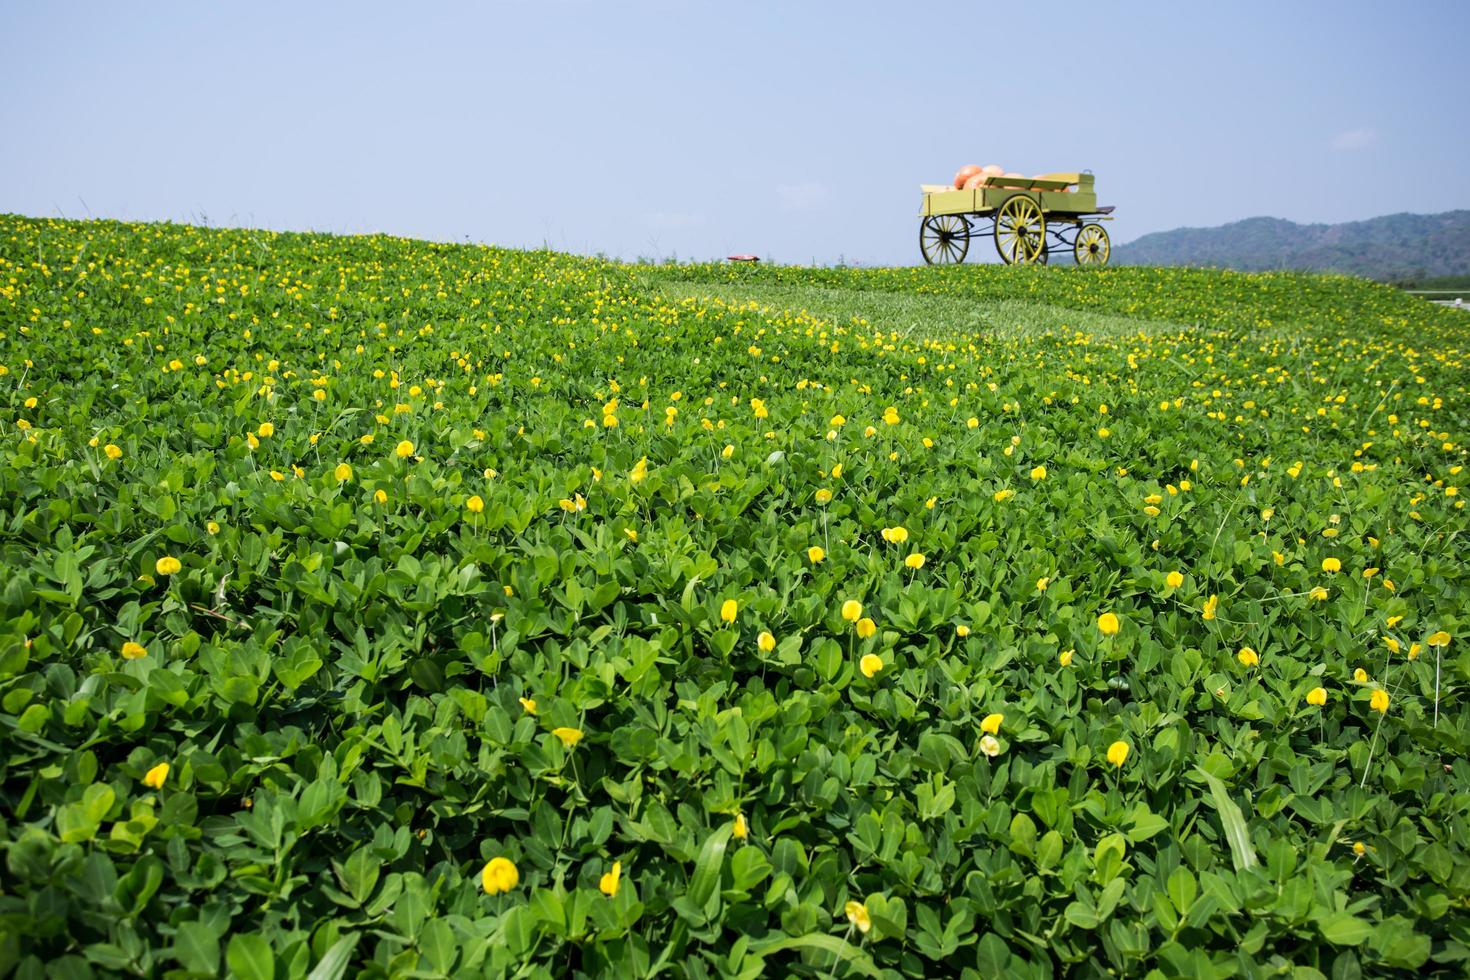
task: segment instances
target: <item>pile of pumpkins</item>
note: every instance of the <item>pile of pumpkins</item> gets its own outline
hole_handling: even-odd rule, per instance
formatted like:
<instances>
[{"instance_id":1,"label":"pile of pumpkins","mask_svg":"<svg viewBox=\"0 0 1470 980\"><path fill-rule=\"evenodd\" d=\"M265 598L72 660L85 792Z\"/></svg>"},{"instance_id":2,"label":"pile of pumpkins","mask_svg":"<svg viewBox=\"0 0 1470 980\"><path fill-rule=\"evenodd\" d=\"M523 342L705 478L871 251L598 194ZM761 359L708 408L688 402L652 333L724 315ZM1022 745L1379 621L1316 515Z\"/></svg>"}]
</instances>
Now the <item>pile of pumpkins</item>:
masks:
<instances>
[{"instance_id":1,"label":"pile of pumpkins","mask_svg":"<svg viewBox=\"0 0 1470 980\"><path fill-rule=\"evenodd\" d=\"M992 164L987 166L966 165L956 173L953 184L956 190L973 190L984 186L999 187L1007 187L1007 179L1028 179L1020 173L1004 171L999 165ZM1064 191L1071 191L1070 187Z\"/></svg>"}]
</instances>

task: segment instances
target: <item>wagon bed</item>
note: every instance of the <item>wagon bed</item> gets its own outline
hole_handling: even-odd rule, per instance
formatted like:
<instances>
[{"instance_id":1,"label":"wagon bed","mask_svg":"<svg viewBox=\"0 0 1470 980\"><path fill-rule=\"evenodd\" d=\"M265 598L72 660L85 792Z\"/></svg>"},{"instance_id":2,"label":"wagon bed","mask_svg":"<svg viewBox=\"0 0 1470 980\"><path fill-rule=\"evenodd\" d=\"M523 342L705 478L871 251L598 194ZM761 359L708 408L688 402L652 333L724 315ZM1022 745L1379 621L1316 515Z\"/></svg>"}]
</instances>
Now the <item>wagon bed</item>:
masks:
<instances>
[{"instance_id":1,"label":"wagon bed","mask_svg":"<svg viewBox=\"0 0 1470 980\"><path fill-rule=\"evenodd\" d=\"M1098 222L1112 220L1113 206L1098 207L1092 173L1051 173L1037 178L993 178L987 185L962 191L946 185L921 185L923 196L920 230L920 249L928 264L956 264L964 261L971 239L978 234L991 234L1001 257L1007 264L1046 263L1052 250L1071 249L1078 265L1105 265L1110 254L1110 242L1105 228Z\"/></svg>"}]
</instances>

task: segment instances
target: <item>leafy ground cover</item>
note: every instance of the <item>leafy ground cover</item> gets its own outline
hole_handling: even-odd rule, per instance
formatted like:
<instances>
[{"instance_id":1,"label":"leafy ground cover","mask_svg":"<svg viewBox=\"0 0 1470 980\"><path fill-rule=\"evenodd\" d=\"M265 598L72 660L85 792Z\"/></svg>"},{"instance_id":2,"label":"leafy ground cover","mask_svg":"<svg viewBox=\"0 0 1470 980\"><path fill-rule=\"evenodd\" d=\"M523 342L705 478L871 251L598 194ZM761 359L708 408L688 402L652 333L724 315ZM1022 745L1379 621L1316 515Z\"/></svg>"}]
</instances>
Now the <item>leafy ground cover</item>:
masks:
<instances>
[{"instance_id":1,"label":"leafy ground cover","mask_svg":"<svg viewBox=\"0 0 1470 980\"><path fill-rule=\"evenodd\" d=\"M1464 975L1470 956L1470 728L1464 470L1470 415L1470 323L1391 289L1344 278L1154 270L632 267L552 255L412 241L0 217L0 973L37 976L1052 976Z\"/></svg>"}]
</instances>

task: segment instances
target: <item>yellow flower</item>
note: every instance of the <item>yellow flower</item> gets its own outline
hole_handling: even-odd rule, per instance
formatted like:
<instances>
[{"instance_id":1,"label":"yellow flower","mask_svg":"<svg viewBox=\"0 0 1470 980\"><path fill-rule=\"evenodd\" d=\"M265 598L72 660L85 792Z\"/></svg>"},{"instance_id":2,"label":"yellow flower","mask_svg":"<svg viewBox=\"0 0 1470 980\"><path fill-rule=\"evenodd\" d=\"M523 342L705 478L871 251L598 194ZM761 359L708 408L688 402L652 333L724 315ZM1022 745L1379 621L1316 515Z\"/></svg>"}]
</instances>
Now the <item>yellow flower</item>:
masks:
<instances>
[{"instance_id":1,"label":"yellow flower","mask_svg":"<svg viewBox=\"0 0 1470 980\"><path fill-rule=\"evenodd\" d=\"M142 645L132 641L124 642L121 649L121 656L126 659L139 659L147 655L147 649Z\"/></svg>"},{"instance_id":2,"label":"yellow flower","mask_svg":"<svg viewBox=\"0 0 1470 980\"><path fill-rule=\"evenodd\" d=\"M397 445L395 449L396 455L400 458L406 458L412 456L415 451L414 443L408 440L402 440Z\"/></svg>"},{"instance_id":3,"label":"yellow flower","mask_svg":"<svg viewBox=\"0 0 1470 980\"><path fill-rule=\"evenodd\" d=\"M615 897L619 889L621 874L621 861L615 861L611 871L603 874L599 880L599 890L608 897Z\"/></svg>"},{"instance_id":4,"label":"yellow flower","mask_svg":"<svg viewBox=\"0 0 1470 980\"><path fill-rule=\"evenodd\" d=\"M1115 767L1122 767L1126 761L1130 752L1130 746L1127 742L1119 740L1111 744L1108 749L1106 755L1107 761Z\"/></svg>"},{"instance_id":5,"label":"yellow flower","mask_svg":"<svg viewBox=\"0 0 1470 980\"><path fill-rule=\"evenodd\" d=\"M566 748L574 748L580 741L583 737L583 733L580 729L571 727L559 727L552 730L551 734L558 738Z\"/></svg>"},{"instance_id":6,"label":"yellow flower","mask_svg":"<svg viewBox=\"0 0 1470 980\"><path fill-rule=\"evenodd\" d=\"M167 576L178 573L182 568L181 562L176 558L169 556L165 556L157 559L155 563L155 570L158 575Z\"/></svg>"},{"instance_id":7,"label":"yellow flower","mask_svg":"<svg viewBox=\"0 0 1470 980\"><path fill-rule=\"evenodd\" d=\"M1004 715L999 713L993 713L986 716L981 723L981 728L982 732L991 735L997 734L1004 720Z\"/></svg>"},{"instance_id":8,"label":"yellow flower","mask_svg":"<svg viewBox=\"0 0 1470 980\"><path fill-rule=\"evenodd\" d=\"M1390 636L1385 636L1382 638L1391 653L1398 653L1400 649L1400 644L1396 639Z\"/></svg>"},{"instance_id":9,"label":"yellow flower","mask_svg":"<svg viewBox=\"0 0 1470 980\"><path fill-rule=\"evenodd\" d=\"M145 785L155 790L161 790L171 768L169 762L161 762L147 771L142 780Z\"/></svg>"},{"instance_id":10,"label":"yellow flower","mask_svg":"<svg viewBox=\"0 0 1470 980\"><path fill-rule=\"evenodd\" d=\"M871 678L883 669L884 665L882 659L877 654L868 653L861 658L859 666L861 671L865 677Z\"/></svg>"},{"instance_id":11,"label":"yellow flower","mask_svg":"<svg viewBox=\"0 0 1470 980\"><path fill-rule=\"evenodd\" d=\"M842 604L841 613L843 619L849 622L855 622L862 616L862 605L856 600L849 599Z\"/></svg>"},{"instance_id":12,"label":"yellow flower","mask_svg":"<svg viewBox=\"0 0 1470 980\"><path fill-rule=\"evenodd\" d=\"M1324 572L1333 573L1339 572L1341 568L1341 564L1340 560L1334 557L1329 557L1322 560L1321 567Z\"/></svg>"},{"instance_id":13,"label":"yellow flower","mask_svg":"<svg viewBox=\"0 0 1470 980\"><path fill-rule=\"evenodd\" d=\"M1037 579L1036 584L1036 588L1038 592L1045 592L1049 585L1050 579L1044 576Z\"/></svg>"},{"instance_id":14,"label":"yellow flower","mask_svg":"<svg viewBox=\"0 0 1470 980\"><path fill-rule=\"evenodd\" d=\"M955 630L957 637L962 638L968 637L971 631L969 626L964 624L960 624L956 626Z\"/></svg>"},{"instance_id":15,"label":"yellow flower","mask_svg":"<svg viewBox=\"0 0 1470 980\"><path fill-rule=\"evenodd\" d=\"M1325 705L1327 701L1327 690L1323 687L1319 686L1312 689L1307 693L1306 698L1307 704L1320 707Z\"/></svg>"},{"instance_id":16,"label":"yellow flower","mask_svg":"<svg viewBox=\"0 0 1470 980\"><path fill-rule=\"evenodd\" d=\"M826 556L824 549L819 546L813 546L807 549L807 556L810 562L814 563L820 563Z\"/></svg>"},{"instance_id":17,"label":"yellow flower","mask_svg":"<svg viewBox=\"0 0 1470 980\"><path fill-rule=\"evenodd\" d=\"M1097 627L1102 634L1106 636L1116 635L1120 631L1121 625L1119 618L1113 612L1105 612L1098 616L1097 621Z\"/></svg>"},{"instance_id":18,"label":"yellow flower","mask_svg":"<svg viewBox=\"0 0 1470 980\"><path fill-rule=\"evenodd\" d=\"M220 531L220 525L212 520L207 522L206 527L206 532L212 536L217 535Z\"/></svg>"},{"instance_id":19,"label":"yellow flower","mask_svg":"<svg viewBox=\"0 0 1470 980\"><path fill-rule=\"evenodd\" d=\"M377 489L374 494L374 499L377 504L381 505L386 504L388 497L386 493L383 489Z\"/></svg>"},{"instance_id":20,"label":"yellow flower","mask_svg":"<svg viewBox=\"0 0 1470 980\"><path fill-rule=\"evenodd\" d=\"M985 734L980 738L979 743L980 750L989 758L993 758L999 755L1001 751L1001 746L999 742L993 735Z\"/></svg>"},{"instance_id":21,"label":"yellow flower","mask_svg":"<svg viewBox=\"0 0 1470 980\"><path fill-rule=\"evenodd\" d=\"M743 840L747 838L748 834L747 824L742 813L736 812L732 832L733 839Z\"/></svg>"},{"instance_id":22,"label":"yellow flower","mask_svg":"<svg viewBox=\"0 0 1470 980\"><path fill-rule=\"evenodd\" d=\"M483 867L481 878L482 886L488 895L492 895L508 892L518 885L520 878L519 872L515 864L505 857L494 857Z\"/></svg>"},{"instance_id":23,"label":"yellow flower","mask_svg":"<svg viewBox=\"0 0 1470 980\"><path fill-rule=\"evenodd\" d=\"M764 653L769 653L775 648L776 644L775 636L768 631L762 631L758 636L757 641L758 649Z\"/></svg>"},{"instance_id":24,"label":"yellow flower","mask_svg":"<svg viewBox=\"0 0 1470 980\"><path fill-rule=\"evenodd\" d=\"M1325 601L1328 597L1328 592L1324 587L1316 586L1309 592L1309 597L1316 601Z\"/></svg>"},{"instance_id":25,"label":"yellow flower","mask_svg":"<svg viewBox=\"0 0 1470 980\"><path fill-rule=\"evenodd\" d=\"M1253 667L1259 664L1259 656L1251 647L1242 647L1237 655L1238 660L1246 667Z\"/></svg>"},{"instance_id":26,"label":"yellow flower","mask_svg":"<svg viewBox=\"0 0 1470 980\"><path fill-rule=\"evenodd\" d=\"M721 458L728 459L732 457L735 451L735 447L731 444L727 444L721 451Z\"/></svg>"},{"instance_id":27,"label":"yellow flower","mask_svg":"<svg viewBox=\"0 0 1470 980\"><path fill-rule=\"evenodd\" d=\"M903 544L908 540L909 532L902 526L896 526L887 530L885 540L895 544Z\"/></svg>"},{"instance_id":28,"label":"yellow flower","mask_svg":"<svg viewBox=\"0 0 1470 980\"><path fill-rule=\"evenodd\" d=\"M918 553L913 553L905 558L905 563L906 567L916 570L922 568L925 562L925 555Z\"/></svg>"},{"instance_id":29,"label":"yellow flower","mask_svg":"<svg viewBox=\"0 0 1470 980\"><path fill-rule=\"evenodd\" d=\"M1177 589L1183 584L1184 576L1178 570L1168 572L1166 579L1166 585L1172 589Z\"/></svg>"},{"instance_id":30,"label":"yellow flower","mask_svg":"<svg viewBox=\"0 0 1470 980\"><path fill-rule=\"evenodd\" d=\"M537 713L537 704L534 699L524 698L518 698L519 702L526 713L535 716Z\"/></svg>"},{"instance_id":31,"label":"yellow flower","mask_svg":"<svg viewBox=\"0 0 1470 980\"><path fill-rule=\"evenodd\" d=\"M1381 688L1376 688L1370 695L1370 708L1381 713L1386 713L1388 709L1390 700L1387 692Z\"/></svg>"},{"instance_id":32,"label":"yellow flower","mask_svg":"<svg viewBox=\"0 0 1470 980\"><path fill-rule=\"evenodd\" d=\"M629 479L631 483L636 484L641 482L647 477L648 467L648 461L646 456L639 459L629 474Z\"/></svg>"},{"instance_id":33,"label":"yellow flower","mask_svg":"<svg viewBox=\"0 0 1470 980\"><path fill-rule=\"evenodd\" d=\"M1214 594L1207 599L1202 609L1202 618L1207 621L1215 620L1218 601L1218 595Z\"/></svg>"},{"instance_id":34,"label":"yellow flower","mask_svg":"<svg viewBox=\"0 0 1470 980\"><path fill-rule=\"evenodd\" d=\"M818 504L826 504L830 502L832 498L832 490L825 488L819 488L815 494L815 499Z\"/></svg>"},{"instance_id":35,"label":"yellow flower","mask_svg":"<svg viewBox=\"0 0 1470 980\"><path fill-rule=\"evenodd\" d=\"M1037 481L1044 480L1047 475L1047 468L1043 465L1039 465L1030 470L1030 475L1031 479Z\"/></svg>"},{"instance_id":36,"label":"yellow flower","mask_svg":"<svg viewBox=\"0 0 1470 980\"><path fill-rule=\"evenodd\" d=\"M1069 649L1059 654L1059 662L1062 667L1070 667L1073 661L1075 653L1074 649Z\"/></svg>"},{"instance_id":37,"label":"yellow flower","mask_svg":"<svg viewBox=\"0 0 1470 980\"><path fill-rule=\"evenodd\" d=\"M269 473L271 479L278 482L284 481L285 477L283 473L272 469Z\"/></svg>"},{"instance_id":38,"label":"yellow flower","mask_svg":"<svg viewBox=\"0 0 1470 980\"><path fill-rule=\"evenodd\" d=\"M876 625L872 619L865 617L857 621L856 626L857 635L862 639L867 639L873 636L876 632Z\"/></svg>"},{"instance_id":39,"label":"yellow flower","mask_svg":"<svg viewBox=\"0 0 1470 980\"><path fill-rule=\"evenodd\" d=\"M334 471L334 477L339 482L344 482L350 479L352 475L352 470L349 464L344 462L337 465Z\"/></svg>"},{"instance_id":40,"label":"yellow flower","mask_svg":"<svg viewBox=\"0 0 1470 980\"><path fill-rule=\"evenodd\" d=\"M734 623L738 613L738 605L734 599L725 599L720 608L720 617L723 622L727 623Z\"/></svg>"},{"instance_id":41,"label":"yellow flower","mask_svg":"<svg viewBox=\"0 0 1470 980\"><path fill-rule=\"evenodd\" d=\"M860 902L848 901L843 908L849 922L857 927L860 932L864 934L868 933L871 927L871 920L866 906Z\"/></svg>"},{"instance_id":42,"label":"yellow flower","mask_svg":"<svg viewBox=\"0 0 1470 980\"><path fill-rule=\"evenodd\" d=\"M1417 643L1411 643L1407 655L1407 659L1412 660L1410 661L1417 659L1420 651L1420 645Z\"/></svg>"},{"instance_id":43,"label":"yellow flower","mask_svg":"<svg viewBox=\"0 0 1470 980\"><path fill-rule=\"evenodd\" d=\"M1003 502L1015 496L1015 491L1008 488L997 491L992 495L995 502Z\"/></svg>"},{"instance_id":44,"label":"yellow flower","mask_svg":"<svg viewBox=\"0 0 1470 980\"><path fill-rule=\"evenodd\" d=\"M1363 668L1359 667L1354 670L1353 675L1354 682L1365 683L1369 680L1369 676Z\"/></svg>"},{"instance_id":45,"label":"yellow flower","mask_svg":"<svg viewBox=\"0 0 1470 980\"><path fill-rule=\"evenodd\" d=\"M476 514L483 512L484 508L484 500L478 495L472 495L466 502L466 506L469 511Z\"/></svg>"},{"instance_id":46,"label":"yellow flower","mask_svg":"<svg viewBox=\"0 0 1470 980\"><path fill-rule=\"evenodd\" d=\"M1273 550L1272 554L1274 563L1279 567L1284 565L1285 559L1285 555L1278 551Z\"/></svg>"},{"instance_id":47,"label":"yellow flower","mask_svg":"<svg viewBox=\"0 0 1470 980\"><path fill-rule=\"evenodd\" d=\"M1449 645L1451 638L1450 634L1446 631L1440 630L1429 636L1426 642L1429 646L1442 648Z\"/></svg>"},{"instance_id":48,"label":"yellow flower","mask_svg":"<svg viewBox=\"0 0 1470 980\"><path fill-rule=\"evenodd\" d=\"M107 457L114 460L119 459L123 454L121 448L114 444L110 443L104 447L104 452Z\"/></svg>"},{"instance_id":49,"label":"yellow flower","mask_svg":"<svg viewBox=\"0 0 1470 980\"><path fill-rule=\"evenodd\" d=\"M273 423L267 421L260 424L257 431L258 435L262 438L266 438L271 437L274 433L274 428Z\"/></svg>"}]
</instances>

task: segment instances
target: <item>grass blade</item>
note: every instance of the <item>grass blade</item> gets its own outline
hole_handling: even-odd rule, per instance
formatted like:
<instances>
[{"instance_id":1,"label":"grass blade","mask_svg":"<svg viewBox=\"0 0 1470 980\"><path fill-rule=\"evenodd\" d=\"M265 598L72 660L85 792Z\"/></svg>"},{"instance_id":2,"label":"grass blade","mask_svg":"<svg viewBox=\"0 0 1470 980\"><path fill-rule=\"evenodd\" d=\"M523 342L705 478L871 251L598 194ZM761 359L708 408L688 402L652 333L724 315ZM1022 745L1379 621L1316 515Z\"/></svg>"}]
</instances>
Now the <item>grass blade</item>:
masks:
<instances>
[{"instance_id":1,"label":"grass blade","mask_svg":"<svg viewBox=\"0 0 1470 980\"><path fill-rule=\"evenodd\" d=\"M1249 835L1247 825L1240 809L1230 797L1226 787L1220 779L1202 769L1197 769L1210 788L1210 799L1220 817L1231 852L1234 866L1237 871L1257 866L1259 862Z\"/></svg>"}]
</instances>

